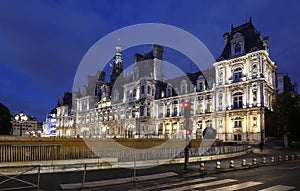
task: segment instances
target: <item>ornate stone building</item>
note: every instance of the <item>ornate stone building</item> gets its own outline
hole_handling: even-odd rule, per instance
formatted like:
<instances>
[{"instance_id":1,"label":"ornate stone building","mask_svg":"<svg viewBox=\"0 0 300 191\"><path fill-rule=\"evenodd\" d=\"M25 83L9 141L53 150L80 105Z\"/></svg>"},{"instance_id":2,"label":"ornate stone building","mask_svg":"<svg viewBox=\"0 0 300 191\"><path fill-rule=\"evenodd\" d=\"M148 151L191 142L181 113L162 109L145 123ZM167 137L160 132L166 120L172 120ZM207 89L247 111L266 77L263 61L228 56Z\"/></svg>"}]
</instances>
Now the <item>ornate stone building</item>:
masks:
<instances>
[{"instance_id":1,"label":"ornate stone building","mask_svg":"<svg viewBox=\"0 0 300 191\"><path fill-rule=\"evenodd\" d=\"M97 81L92 88L86 88L84 95L77 92L73 104L76 133L83 137L109 137L142 138L150 137L163 138L184 138L187 134L192 138L202 138L203 132L209 126L216 130L218 139L229 141L248 141L252 143L258 143L264 140L266 114L271 108L273 98L276 92L275 77L277 67L269 56L269 45L268 36L261 39L260 34L255 28L251 20L247 23L232 28L231 32L224 34L225 47L221 55L209 70L201 71L170 79L165 79L162 69L164 48L158 45L154 45L152 51L143 55L135 53L135 64L131 69L133 75L126 76L123 70L122 50L120 45L117 45L114 58L113 69L109 83L105 81L105 73L100 71ZM188 103L190 108L189 127L185 127L185 118L182 113L184 109L182 103ZM88 82L89 86L93 83Z\"/></svg>"},{"instance_id":2,"label":"ornate stone building","mask_svg":"<svg viewBox=\"0 0 300 191\"><path fill-rule=\"evenodd\" d=\"M68 92L66 92L65 94L64 92L64 97L60 97L56 108L56 136L61 137L73 137L77 136L77 134L75 128L74 120L74 116L72 112L72 93Z\"/></svg>"},{"instance_id":3,"label":"ornate stone building","mask_svg":"<svg viewBox=\"0 0 300 191\"><path fill-rule=\"evenodd\" d=\"M32 136L39 136L40 134L40 132L38 132L38 123L35 117L26 115L22 112L19 113L21 114L18 114L14 115L11 122L12 122L13 134L15 136L27 137Z\"/></svg>"}]
</instances>

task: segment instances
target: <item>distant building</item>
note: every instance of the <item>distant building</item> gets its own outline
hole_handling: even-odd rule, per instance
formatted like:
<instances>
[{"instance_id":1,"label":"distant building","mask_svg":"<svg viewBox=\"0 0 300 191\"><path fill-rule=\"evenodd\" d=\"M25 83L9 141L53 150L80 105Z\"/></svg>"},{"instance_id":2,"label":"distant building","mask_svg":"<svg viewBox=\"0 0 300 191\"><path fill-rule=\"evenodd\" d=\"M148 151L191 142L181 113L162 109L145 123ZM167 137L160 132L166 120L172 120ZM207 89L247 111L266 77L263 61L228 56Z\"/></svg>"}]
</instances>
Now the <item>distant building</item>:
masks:
<instances>
[{"instance_id":1,"label":"distant building","mask_svg":"<svg viewBox=\"0 0 300 191\"><path fill-rule=\"evenodd\" d=\"M295 95L298 94L297 89L297 84L295 83L293 84L290 78L287 74L281 73L277 73L276 77L277 83L277 88L278 92L276 93L280 94L284 92L289 92Z\"/></svg>"},{"instance_id":2,"label":"distant building","mask_svg":"<svg viewBox=\"0 0 300 191\"><path fill-rule=\"evenodd\" d=\"M61 137L74 137L76 136L76 132L74 126L74 118L72 114L72 93L68 92L67 91L64 95L64 97L60 97L58 101L58 104L56 108L56 136Z\"/></svg>"},{"instance_id":3,"label":"distant building","mask_svg":"<svg viewBox=\"0 0 300 191\"><path fill-rule=\"evenodd\" d=\"M209 70L201 71L172 79L165 79L162 71L163 47L159 45L154 45L152 51L144 54L135 54L135 63L130 76L125 76L122 67L123 63L121 46L117 45L110 82L105 82L105 73L100 71L98 80L91 87L89 82L84 93L76 92L73 109L76 131L72 131L83 137L110 137L143 138L150 137L175 139L188 137L201 139L206 128L212 128L216 130L218 139L226 141L248 141L256 144L265 140L265 122L267 110L272 110L272 100L276 93L276 76L277 67L269 56L269 41L267 36L262 39L250 20L245 24L232 28L230 33L224 33L225 46L221 55ZM189 127L185 126L184 108L183 103L188 103L190 108ZM67 107L60 113L71 121L70 126L74 124L67 114L71 109ZM93 94L88 92L92 90L96 90Z\"/></svg>"},{"instance_id":4,"label":"distant building","mask_svg":"<svg viewBox=\"0 0 300 191\"><path fill-rule=\"evenodd\" d=\"M52 112L50 112L46 115L46 119L43 125L43 136L48 137L55 137L56 135L56 112L57 114L56 108L55 108L50 111Z\"/></svg>"},{"instance_id":5,"label":"distant building","mask_svg":"<svg viewBox=\"0 0 300 191\"><path fill-rule=\"evenodd\" d=\"M26 137L33 136L37 136L39 132L38 131L38 123L35 117L29 116L25 114L22 112L19 113L21 114L16 114L12 119L13 135L18 136Z\"/></svg>"}]
</instances>

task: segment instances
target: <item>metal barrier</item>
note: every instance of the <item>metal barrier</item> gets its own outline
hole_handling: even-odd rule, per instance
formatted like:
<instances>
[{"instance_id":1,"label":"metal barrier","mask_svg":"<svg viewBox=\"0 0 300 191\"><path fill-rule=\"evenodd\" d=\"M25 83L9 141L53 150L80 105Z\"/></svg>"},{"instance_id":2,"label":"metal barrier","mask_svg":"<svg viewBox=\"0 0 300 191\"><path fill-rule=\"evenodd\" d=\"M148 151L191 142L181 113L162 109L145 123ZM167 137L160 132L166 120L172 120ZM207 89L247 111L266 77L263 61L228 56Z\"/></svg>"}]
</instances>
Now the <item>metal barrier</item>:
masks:
<instances>
[{"instance_id":1,"label":"metal barrier","mask_svg":"<svg viewBox=\"0 0 300 191\"><path fill-rule=\"evenodd\" d=\"M80 147L71 147L63 148L59 145L54 144L52 145L0 145L0 162L11 162L34 161L61 160L76 159L108 158L117 158L119 162L124 162L133 161L133 159L140 161L162 159L167 159L180 158L184 157L184 148L162 148L140 149L131 149L127 148L121 149L109 149L101 148L93 151L86 148ZM208 147L192 148L189 150L190 154L189 157L207 156L234 153L244 151L248 149L248 145L238 145L234 146L218 146Z\"/></svg>"},{"instance_id":2,"label":"metal barrier","mask_svg":"<svg viewBox=\"0 0 300 191\"><path fill-rule=\"evenodd\" d=\"M9 176L2 172L0 172L0 177L4 177L4 181L3 179L0 183L0 191L13 190L22 190L32 188L36 188L36 190L39 190L40 186L40 166L23 166L22 168L23 170L19 173L15 175ZM37 178L36 183L34 183L21 179L20 176L26 174L27 172L34 171L32 170L37 170ZM5 185L5 183L7 183L12 180L16 181L12 184L10 185ZM17 183L21 183L24 185L22 186L18 186ZM7 167L10 168L16 168L14 167ZM20 168L19 166L18 168Z\"/></svg>"}]
</instances>

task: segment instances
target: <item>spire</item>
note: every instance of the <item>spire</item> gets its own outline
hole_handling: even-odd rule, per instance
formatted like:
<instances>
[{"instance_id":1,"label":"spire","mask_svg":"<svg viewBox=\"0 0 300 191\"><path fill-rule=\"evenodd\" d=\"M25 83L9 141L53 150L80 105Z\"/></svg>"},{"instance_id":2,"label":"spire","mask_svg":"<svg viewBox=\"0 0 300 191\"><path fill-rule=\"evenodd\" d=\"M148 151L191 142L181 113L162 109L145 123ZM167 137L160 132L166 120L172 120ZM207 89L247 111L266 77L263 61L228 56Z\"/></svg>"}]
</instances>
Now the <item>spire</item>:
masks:
<instances>
[{"instance_id":1,"label":"spire","mask_svg":"<svg viewBox=\"0 0 300 191\"><path fill-rule=\"evenodd\" d=\"M118 42L115 48L116 50L116 52L114 58L113 65L113 69L112 73L110 77L111 84L113 85L115 81L116 81L119 76L123 71L122 64L123 66L122 52L122 48L120 44L120 39L118 39Z\"/></svg>"}]
</instances>

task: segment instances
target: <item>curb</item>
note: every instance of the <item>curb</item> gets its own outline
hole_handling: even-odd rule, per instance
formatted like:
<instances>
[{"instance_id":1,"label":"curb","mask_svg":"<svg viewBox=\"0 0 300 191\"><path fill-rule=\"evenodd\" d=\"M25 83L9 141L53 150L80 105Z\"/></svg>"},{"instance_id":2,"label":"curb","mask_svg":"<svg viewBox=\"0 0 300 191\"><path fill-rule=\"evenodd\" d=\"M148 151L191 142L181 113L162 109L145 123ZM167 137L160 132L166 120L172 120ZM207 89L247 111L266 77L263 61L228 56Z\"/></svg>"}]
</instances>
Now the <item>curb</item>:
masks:
<instances>
[{"instance_id":1,"label":"curb","mask_svg":"<svg viewBox=\"0 0 300 191\"><path fill-rule=\"evenodd\" d=\"M216 170L211 170L200 172L194 172L183 174L183 178L187 179L190 178L198 176L203 176L207 175L223 173L228 172L241 170L245 170L250 169L264 167L269 166L273 166L281 164L296 162L300 162L300 159L295 159L297 160L292 160L279 162L275 163L268 163L264 164L260 163L255 165L251 165L240 167L218 169Z\"/></svg>"}]
</instances>

